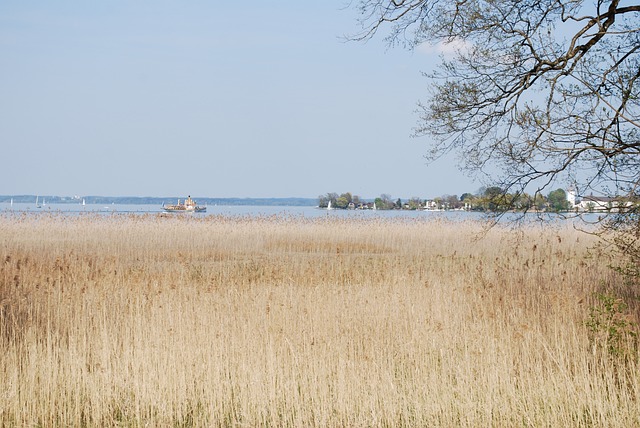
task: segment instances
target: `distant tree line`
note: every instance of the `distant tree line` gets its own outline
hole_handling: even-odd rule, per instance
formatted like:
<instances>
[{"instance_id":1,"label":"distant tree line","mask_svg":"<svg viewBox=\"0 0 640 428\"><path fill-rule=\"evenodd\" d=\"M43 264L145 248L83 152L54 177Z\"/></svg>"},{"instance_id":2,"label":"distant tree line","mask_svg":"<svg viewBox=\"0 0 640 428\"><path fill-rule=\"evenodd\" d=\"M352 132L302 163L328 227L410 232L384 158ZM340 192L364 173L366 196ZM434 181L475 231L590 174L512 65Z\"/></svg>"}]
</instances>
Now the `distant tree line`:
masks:
<instances>
[{"instance_id":1,"label":"distant tree line","mask_svg":"<svg viewBox=\"0 0 640 428\"><path fill-rule=\"evenodd\" d=\"M552 191L545 196L539 193L532 195L526 193L518 194L510 194L498 187L488 187L479 189L475 194L469 193L464 193L460 196L447 194L431 199L422 199L416 196L404 201L399 198L395 199L387 194L382 194L373 201L366 201L359 196L348 192L340 194L336 193L327 193L318 197L318 204L319 208L354 209L405 210L461 210L485 212L499 212L507 210L528 211L541 211L560 212L569 211L573 209L565 191L561 188Z\"/></svg>"}]
</instances>

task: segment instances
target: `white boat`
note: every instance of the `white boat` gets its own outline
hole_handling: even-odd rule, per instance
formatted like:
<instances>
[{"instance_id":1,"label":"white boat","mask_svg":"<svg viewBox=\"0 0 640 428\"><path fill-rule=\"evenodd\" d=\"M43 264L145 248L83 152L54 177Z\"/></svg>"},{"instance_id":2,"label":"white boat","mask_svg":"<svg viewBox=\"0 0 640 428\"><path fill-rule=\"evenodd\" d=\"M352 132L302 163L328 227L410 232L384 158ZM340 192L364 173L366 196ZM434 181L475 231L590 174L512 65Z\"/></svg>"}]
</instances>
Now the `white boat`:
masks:
<instances>
[{"instance_id":1,"label":"white boat","mask_svg":"<svg viewBox=\"0 0 640 428\"><path fill-rule=\"evenodd\" d=\"M40 208L42 207L39 202L39 196L36 196L36 208Z\"/></svg>"},{"instance_id":2,"label":"white boat","mask_svg":"<svg viewBox=\"0 0 640 428\"><path fill-rule=\"evenodd\" d=\"M187 199L183 202L178 198L177 204L167 205L162 204L162 209L166 212L206 212L206 206L198 206L195 200L191 199L190 194Z\"/></svg>"},{"instance_id":3,"label":"white boat","mask_svg":"<svg viewBox=\"0 0 640 428\"><path fill-rule=\"evenodd\" d=\"M331 210L333 209L331 205L331 201L330 199L327 206L327 210Z\"/></svg>"}]
</instances>

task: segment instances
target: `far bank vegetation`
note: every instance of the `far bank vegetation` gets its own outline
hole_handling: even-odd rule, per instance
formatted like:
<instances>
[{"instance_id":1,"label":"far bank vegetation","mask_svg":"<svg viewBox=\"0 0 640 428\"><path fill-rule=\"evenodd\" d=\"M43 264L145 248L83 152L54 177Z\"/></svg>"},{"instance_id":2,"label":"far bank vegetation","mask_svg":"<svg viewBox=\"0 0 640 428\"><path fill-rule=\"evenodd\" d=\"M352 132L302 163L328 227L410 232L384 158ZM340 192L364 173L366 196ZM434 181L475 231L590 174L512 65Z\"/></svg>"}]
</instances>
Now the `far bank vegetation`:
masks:
<instances>
[{"instance_id":1,"label":"far bank vegetation","mask_svg":"<svg viewBox=\"0 0 640 428\"><path fill-rule=\"evenodd\" d=\"M340 194L331 192L318 197L318 206L322 208L351 209L407 210L459 210L489 212L498 212L508 210L546 212L566 212L581 209L569 200L567 192L562 189L556 189L545 196L539 193L534 195L526 194L513 195L505 193L503 189L497 187L481 188L477 193L464 193L459 197L455 195L444 195L430 199L422 199L418 197L412 197L408 199L394 198L390 195L383 194L373 200L367 201L360 197L349 192Z\"/></svg>"}]
</instances>

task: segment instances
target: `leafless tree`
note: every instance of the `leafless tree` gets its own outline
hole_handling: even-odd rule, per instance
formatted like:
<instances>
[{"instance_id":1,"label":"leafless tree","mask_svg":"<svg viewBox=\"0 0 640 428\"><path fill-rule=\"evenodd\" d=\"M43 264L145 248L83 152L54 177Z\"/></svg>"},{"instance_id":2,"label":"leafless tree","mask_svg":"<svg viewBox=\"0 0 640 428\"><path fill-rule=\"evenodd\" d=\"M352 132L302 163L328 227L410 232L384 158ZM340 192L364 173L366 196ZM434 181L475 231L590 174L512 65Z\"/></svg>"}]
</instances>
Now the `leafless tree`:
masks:
<instances>
[{"instance_id":1,"label":"leafless tree","mask_svg":"<svg viewBox=\"0 0 640 428\"><path fill-rule=\"evenodd\" d=\"M431 145L426 157L434 159L453 150L460 156L462 168L471 174L489 178L489 183L517 196L527 189L540 193L549 186L561 183L574 188L579 195L597 194L638 200L640 178L640 5L632 1L606 0L361 0L353 4L360 12L362 31L351 38L363 41L383 32L391 45L402 44L412 49L425 44L448 47L453 53L442 55L440 65L428 74L431 91L419 105L420 119L416 128L416 136L430 136ZM617 218L625 223L611 223L615 230L631 229L640 237L640 229L636 208L623 210Z\"/></svg>"}]
</instances>

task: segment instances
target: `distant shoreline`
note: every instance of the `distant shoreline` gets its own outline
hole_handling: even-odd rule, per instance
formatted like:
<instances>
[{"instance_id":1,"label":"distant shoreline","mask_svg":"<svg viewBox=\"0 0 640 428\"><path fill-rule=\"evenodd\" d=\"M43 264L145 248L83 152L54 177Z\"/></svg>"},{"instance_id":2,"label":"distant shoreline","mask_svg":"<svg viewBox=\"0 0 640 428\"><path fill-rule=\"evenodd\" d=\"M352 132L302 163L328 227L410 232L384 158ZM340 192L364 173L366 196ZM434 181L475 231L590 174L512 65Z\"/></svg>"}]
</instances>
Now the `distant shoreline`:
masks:
<instances>
[{"instance_id":1,"label":"distant shoreline","mask_svg":"<svg viewBox=\"0 0 640 428\"><path fill-rule=\"evenodd\" d=\"M179 199L185 199L188 195L180 196L154 197L120 196L118 197L94 196L66 196L44 195L0 195L0 203L35 203L37 197L40 203L44 202L52 204L80 204L83 200L87 204L97 204L108 205L112 204L127 205L159 205L176 202ZM318 206L318 198L301 198L297 197L279 198L222 198L200 197L191 196L201 205L258 206Z\"/></svg>"}]
</instances>

